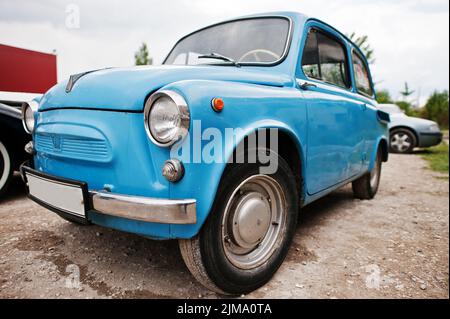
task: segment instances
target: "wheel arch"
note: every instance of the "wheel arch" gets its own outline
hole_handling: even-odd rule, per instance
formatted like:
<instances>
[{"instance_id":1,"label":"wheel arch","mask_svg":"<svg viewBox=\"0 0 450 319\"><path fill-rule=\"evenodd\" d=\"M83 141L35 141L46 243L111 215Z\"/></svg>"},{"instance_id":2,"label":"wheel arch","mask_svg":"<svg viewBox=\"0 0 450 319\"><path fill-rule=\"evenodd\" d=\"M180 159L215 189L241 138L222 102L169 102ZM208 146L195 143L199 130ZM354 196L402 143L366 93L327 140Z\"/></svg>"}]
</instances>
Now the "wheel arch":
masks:
<instances>
[{"instance_id":1,"label":"wheel arch","mask_svg":"<svg viewBox=\"0 0 450 319\"><path fill-rule=\"evenodd\" d=\"M375 144L374 151L373 151L370 159L369 172L371 172L374 167L378 150L381 149L382 151L382 160L383 162L387 162L389 158L389 147L388 138L384 136L383 136L379 138Z\"/></svg>"},{"instance_id":2,"label":"wheel arch","mask_svg":"<svg viewBox=\"0 0 450 319\"><path fill-rule=\"evenodd\" d=\"M379 145L377 149L378 151L378 148L381 148L382 152L382 160L383 162L387 162L389 158L389 144L386 138L384 138L380 140Z\"/></svg>"},{"instance_id":3,"label":"wheel arch","mask_svg":"<svg viewBox=\"0 0 450 319\"><path fill-rule=\"evenodd\" d=\"M241 144L246 142L250 135L261 129L276 129L278 132L278 149L274 150L287 162L295 177L298 195L300 199L299 204L302 205L304 200L304 195L303 190L305 189L304 182L304 176L303 174L306 168L305 165L306 162L304 152L303 144L293 130L287 126L279 123L272 123L269 122L265 123L261 123L257 126L250 128L245 133L235 145L231 154L229 154L228 159L235 155ZM220 182L222 180L227 168L231 164L227 164L221 175Z\"/></svg>"}]
</instances>

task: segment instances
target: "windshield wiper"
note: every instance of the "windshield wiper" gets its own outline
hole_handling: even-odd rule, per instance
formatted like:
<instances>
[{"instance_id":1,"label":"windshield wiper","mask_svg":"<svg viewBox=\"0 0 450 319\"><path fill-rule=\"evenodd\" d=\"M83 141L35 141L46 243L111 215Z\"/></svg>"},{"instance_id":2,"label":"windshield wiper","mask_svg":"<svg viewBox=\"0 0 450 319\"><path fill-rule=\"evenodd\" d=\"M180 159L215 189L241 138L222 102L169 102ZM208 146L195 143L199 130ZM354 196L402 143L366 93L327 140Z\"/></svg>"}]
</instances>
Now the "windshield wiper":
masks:
<instances>
[{"instance_id":1,"label":"windshield wiper","mask_svg":"<svg viewBox=\"0 0 450 319\"><path fill-rule=\"evenodd\" d=\"M198 56L198 59L218 59L224 61L229 62L235 66L237 67L241 67L241 66L238 62L233 59L223 55L216 53L212 52L212 53Z\"/></svg>"}]
</instances>

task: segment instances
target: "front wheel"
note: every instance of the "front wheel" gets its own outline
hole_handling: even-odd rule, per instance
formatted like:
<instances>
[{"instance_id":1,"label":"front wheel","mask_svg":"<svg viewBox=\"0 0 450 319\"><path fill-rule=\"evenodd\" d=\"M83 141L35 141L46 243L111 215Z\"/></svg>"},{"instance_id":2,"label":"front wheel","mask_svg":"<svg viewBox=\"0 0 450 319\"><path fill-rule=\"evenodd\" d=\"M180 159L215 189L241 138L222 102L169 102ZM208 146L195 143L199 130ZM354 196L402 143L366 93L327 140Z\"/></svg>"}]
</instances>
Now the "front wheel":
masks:
<instances>
[{"instance_id":1,"label":"front wheel","mask_svg":"<svg viewBox=\"0 0 450 319\"><path fill-rule=\"evenodd\" d=\"M10 182L13 172L13 167L11 157L6 146L2 142L0 139L0 197L5 193Z\"/></svg>"},{"instance_id":2,"label":"front wheel","mask_svg":"<svg viewBox=\"0 0 450 319\"><path fill-rule=\"evenodd\" d=\"M187 266L196 279L206 287L221 294L244 294L252 291L267 283L278 269L286 256L296 227L298 208L298 196L294 177L288 165L282 158L278 157L279 168L276 173L269 175L261 175L257 164L233 164L226 171L218 191L214 205L209 217L198 236L191 239L179 241L180 250Z\"/></svg>"},{"instance_id":3,"label":"front wheel","mask_svg":"<svg viewBox=\"0 0 450 319\"><path fill-rule=\"evenodd\" d=\"M352 183L352 187L353 191L355 197L359 199L373 199L378 191L380 182L382 166L382 153L381 148L377 151L377 155L375 160L374 167L371 172L367 173Z\"/></svg>"},{"instance_id":4,"label":"front wheel","mask_svg":"<svg viewBox=\"0 0 450 319\"><path fill-rule=\"evenodd\" d=\"M390 153L407 154L412 153L417 144L417 141L414 133L407 129L400 128L402 129L395 129L391 132L390 143Z\"/></svg>"}]
</instances>

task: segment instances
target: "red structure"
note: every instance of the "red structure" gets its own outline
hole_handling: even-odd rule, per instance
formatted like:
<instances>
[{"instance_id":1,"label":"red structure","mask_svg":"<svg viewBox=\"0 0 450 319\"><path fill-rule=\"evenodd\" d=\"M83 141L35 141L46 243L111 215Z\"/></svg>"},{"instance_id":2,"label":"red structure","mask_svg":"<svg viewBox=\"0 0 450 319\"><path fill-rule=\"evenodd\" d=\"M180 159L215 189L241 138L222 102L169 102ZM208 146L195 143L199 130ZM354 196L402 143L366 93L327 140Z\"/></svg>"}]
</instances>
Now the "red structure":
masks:
<instances>
[{"instance_id":1,"label":"red structure","mask_svg":"<svg viewBox=\"0 0 450 319\"><path fill-rule=\"evenodd\" d=\"M14 47L0 44L0 91L35 93L44 93L57 83L57 68L56 55L38 52Z\"/></svg>"}]
</instances>

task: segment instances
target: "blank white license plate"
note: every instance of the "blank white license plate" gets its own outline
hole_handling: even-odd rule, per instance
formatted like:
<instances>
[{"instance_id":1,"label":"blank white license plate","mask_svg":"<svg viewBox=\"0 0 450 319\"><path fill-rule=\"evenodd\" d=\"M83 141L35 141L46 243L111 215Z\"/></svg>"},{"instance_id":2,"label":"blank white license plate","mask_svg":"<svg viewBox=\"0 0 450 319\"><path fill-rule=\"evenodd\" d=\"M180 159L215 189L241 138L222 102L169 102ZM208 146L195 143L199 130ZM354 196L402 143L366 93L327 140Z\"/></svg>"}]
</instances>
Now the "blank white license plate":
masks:
<instances>
[{"instance_id":1,"label":"blank white license plate","mask_svg":"<svg viewBox=\"0 0 450 319\"><path fill-rule=\"evenodd\" d=\"M26 174L30 195L42 202L58 210L81 217L85 218L86 214L84 200L83 191L80 186L53 180L39 176L34 175L26 171Z\"/></svg>"}]
</instances>

